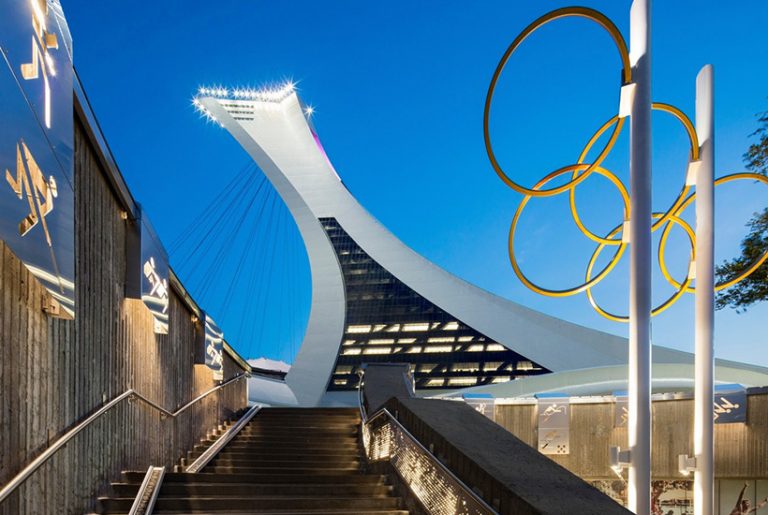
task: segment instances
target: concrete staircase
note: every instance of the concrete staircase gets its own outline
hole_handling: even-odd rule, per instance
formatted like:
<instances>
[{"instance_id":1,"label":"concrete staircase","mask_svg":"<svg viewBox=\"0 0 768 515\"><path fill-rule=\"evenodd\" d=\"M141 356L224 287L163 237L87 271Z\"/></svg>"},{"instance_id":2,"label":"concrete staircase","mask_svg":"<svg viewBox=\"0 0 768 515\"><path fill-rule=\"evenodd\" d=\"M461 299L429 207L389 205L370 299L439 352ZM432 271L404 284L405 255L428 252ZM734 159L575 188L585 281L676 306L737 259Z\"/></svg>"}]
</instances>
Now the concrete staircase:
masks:
<instances>
[{"instance_id":1,"label":"concrete staircase","mask_svg":"<svg viewBox=\"0 0 768 515\"><path fill-rule=\"evenodd\" d=\"M207 513L314 514L404 515L409 512L399 508L404 504L394 493L387 476L367 474L363 471L364 458L359 439L359 416L356 409L318 408L263 408L251 421L200 473L166 473L154 513ZM101 513L128 513L144 476L144 472L124 472L124 482L112 484L114 496L99 498ZM190 453L186 462L191 462L213 442L207 442Z\"/></svg>"}]
</instances>

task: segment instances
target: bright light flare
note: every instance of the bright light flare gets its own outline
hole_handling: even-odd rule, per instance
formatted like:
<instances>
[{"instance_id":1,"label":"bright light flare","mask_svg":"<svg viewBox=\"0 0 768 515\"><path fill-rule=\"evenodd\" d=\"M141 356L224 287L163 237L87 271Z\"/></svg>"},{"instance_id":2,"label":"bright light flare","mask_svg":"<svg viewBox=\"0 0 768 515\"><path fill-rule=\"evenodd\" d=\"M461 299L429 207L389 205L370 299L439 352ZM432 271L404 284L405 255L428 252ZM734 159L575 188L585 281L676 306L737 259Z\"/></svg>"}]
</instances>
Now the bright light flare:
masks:
<instances>
[{"instance_id":1,"label":"bright light flare","mask_svg":"<svg viewBox=\"0 0 768 515\"><path fill-rule=\"evenodd\" d=\"M252 100L280 103L295 92L296 86L295 82L289 80L279 86L273 87L251 88L240 88L228 89L220 86L210 87L198 87L198 96L210 96L218 98Z\"/></svg>"},{"instance_id":2,"label":"bright light flare","mask_svg":"<svg viewBox=\"0 0 768 515\"><path fill-rule=\"evenodd\" d=\"M196 97L192 99L192 103L196 111L202 115L202 117L206 119L206 121L215 123L223 127L223 125L218 120L203 104L197 97ZM199 88L202 90L205 88Z\"/></svg>"}]
</instances>

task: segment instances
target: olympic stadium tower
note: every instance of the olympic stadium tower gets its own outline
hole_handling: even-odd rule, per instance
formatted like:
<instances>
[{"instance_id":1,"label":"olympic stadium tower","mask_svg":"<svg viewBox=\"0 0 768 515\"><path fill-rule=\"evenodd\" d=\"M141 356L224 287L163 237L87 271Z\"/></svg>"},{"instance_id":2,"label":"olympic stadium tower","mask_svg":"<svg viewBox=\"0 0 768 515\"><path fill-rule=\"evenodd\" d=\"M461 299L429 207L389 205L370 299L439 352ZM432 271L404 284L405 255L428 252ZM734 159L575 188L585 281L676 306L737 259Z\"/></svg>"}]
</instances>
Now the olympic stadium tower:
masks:
<instances>
[{"instance_id":1,"label":"olympic stadium tower","mask_svg":"<svg viewBox=\"0 0 768 515\"><path fill-rule=\"evenodd\" d=\"M400 241L358 203L334 169L292 84L270 90L231 90L220 88L201 88L194 101L197 108L228 130L259 166L289 208L306 246L312 277L311 310L304 340L284 383L262 379L252 383L252 400L304 406L354 404L359 369L363 363L408 363L412 366L418 394L427 395L448 395L467 392L486 392L502 398L556 390L576 395L600 394L626 388L628 348L626 339L570 323L533 310L480 289L436 266ZM655 390L689 388L693 378L692 355L659 346L653 348ZM768 384L768 369L718 361L718 380L748 385Z\"/></svg>"}]
</instances>

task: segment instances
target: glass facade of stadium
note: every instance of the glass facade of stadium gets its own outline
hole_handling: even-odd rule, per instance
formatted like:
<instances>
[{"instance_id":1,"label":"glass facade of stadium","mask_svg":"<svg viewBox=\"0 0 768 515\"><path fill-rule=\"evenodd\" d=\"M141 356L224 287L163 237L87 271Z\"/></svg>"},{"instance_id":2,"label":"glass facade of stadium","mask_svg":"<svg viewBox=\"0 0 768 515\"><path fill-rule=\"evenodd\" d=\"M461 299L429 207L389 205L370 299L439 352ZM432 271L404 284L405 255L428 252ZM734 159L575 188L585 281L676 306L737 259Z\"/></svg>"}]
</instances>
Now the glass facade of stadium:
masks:
<instances>
[{"instance_id":1,"label":"glass facade of stadium","mask_svg":"<svg viewBox=\"0 0 768 515\"><path fill-rule=\"evenodd\" d=\"M417 389L453 389L502 382L549 372L545 368L485 336L438 307L404 284L364 252L333 218L322 218L321 222L333 246L342 269L346 292L346 315L345 332L328 390L351 390L357 387L359 366L364 363L411 363Z\"/></svg>"}]
</instances>

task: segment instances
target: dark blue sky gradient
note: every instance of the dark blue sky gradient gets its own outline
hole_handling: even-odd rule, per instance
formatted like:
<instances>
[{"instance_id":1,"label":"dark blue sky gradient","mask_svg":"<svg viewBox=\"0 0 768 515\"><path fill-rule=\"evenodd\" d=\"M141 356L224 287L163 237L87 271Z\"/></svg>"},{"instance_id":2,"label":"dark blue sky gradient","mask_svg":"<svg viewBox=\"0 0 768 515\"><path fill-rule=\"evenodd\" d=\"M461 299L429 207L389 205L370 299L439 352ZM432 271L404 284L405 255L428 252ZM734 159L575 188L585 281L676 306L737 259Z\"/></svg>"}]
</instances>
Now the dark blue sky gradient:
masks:
<instances>
[{"instance_id":1,"label":"dark blue sky gradient","mask_svg":"<svg viewBox=\"0 0 768 515\"><path fill-rule=\"evenodd\" d=\"M490 76L507 45L533 18L567 3L558 1L292 2L237 1L197 2L193 1L133 2L68 0L63 3L73 33L76 66L126 180L168 246L248 160L225 131L200 119L190 102L198 85L257 86L290 78L298 82L302 99L316 108L314 122L325 149L345 183L367 209L409 245L448 270L488 290L534 308L581 324L624 335L627 327L599 318L582 295L565 299L543 298L527 290L513 275L506 254L507 230L520 196L505 187L489 166L482 140L483 105ZM530 185L550 170L573 162L591 133L617 110L620 62L609 37L584 20L564 20L542 30L524 43L500 83L492 124L500 160L520 181ZM755 113L768 109L768 45L764 42L768 4L763 0L654 3L653 100L676 104L693 118L695 76L703 64L715 65L716 89L717 174L742 171L741 157L756 126ZM578 282L594 247L577 234L567 213L565 197L532 202L521 223L521 263L532 278L551 288ZM298 258L293 296L300 316L268 317L259 332L239 335L231 320L247 312L248 292L239 297L223 327L229 341L244 354L292 360L309 292L308 274ZM741 315L729 310L717 313L716 355L768 365L768 304L764 303ZM664 210L681 186L687 160L687 142L681 128L662 114L654 116L654 208ZM751 183L722 187L717 196L718 259L725 259L735 253L750 214L768 203L768 190ZM620 204L607 182L596 178L578 190L579 208L586 223L597 232L606 232L621 219ZM654 343L692 350L692 295L654 320ZM626 311L626 260L595 293L608 309ZM588 3L613 19L627 38L629 1L605 0ZM679 278L686 272L686 239L677 233L671 239L669 267ZM625 132L605 166L627 178L627 136ZM672 290L659 279L654 298L662 301ZM233 256L241 252L242 242L232 242ZM294 249L288 235L281 249Z\"/></svg>"}]
</instances>

